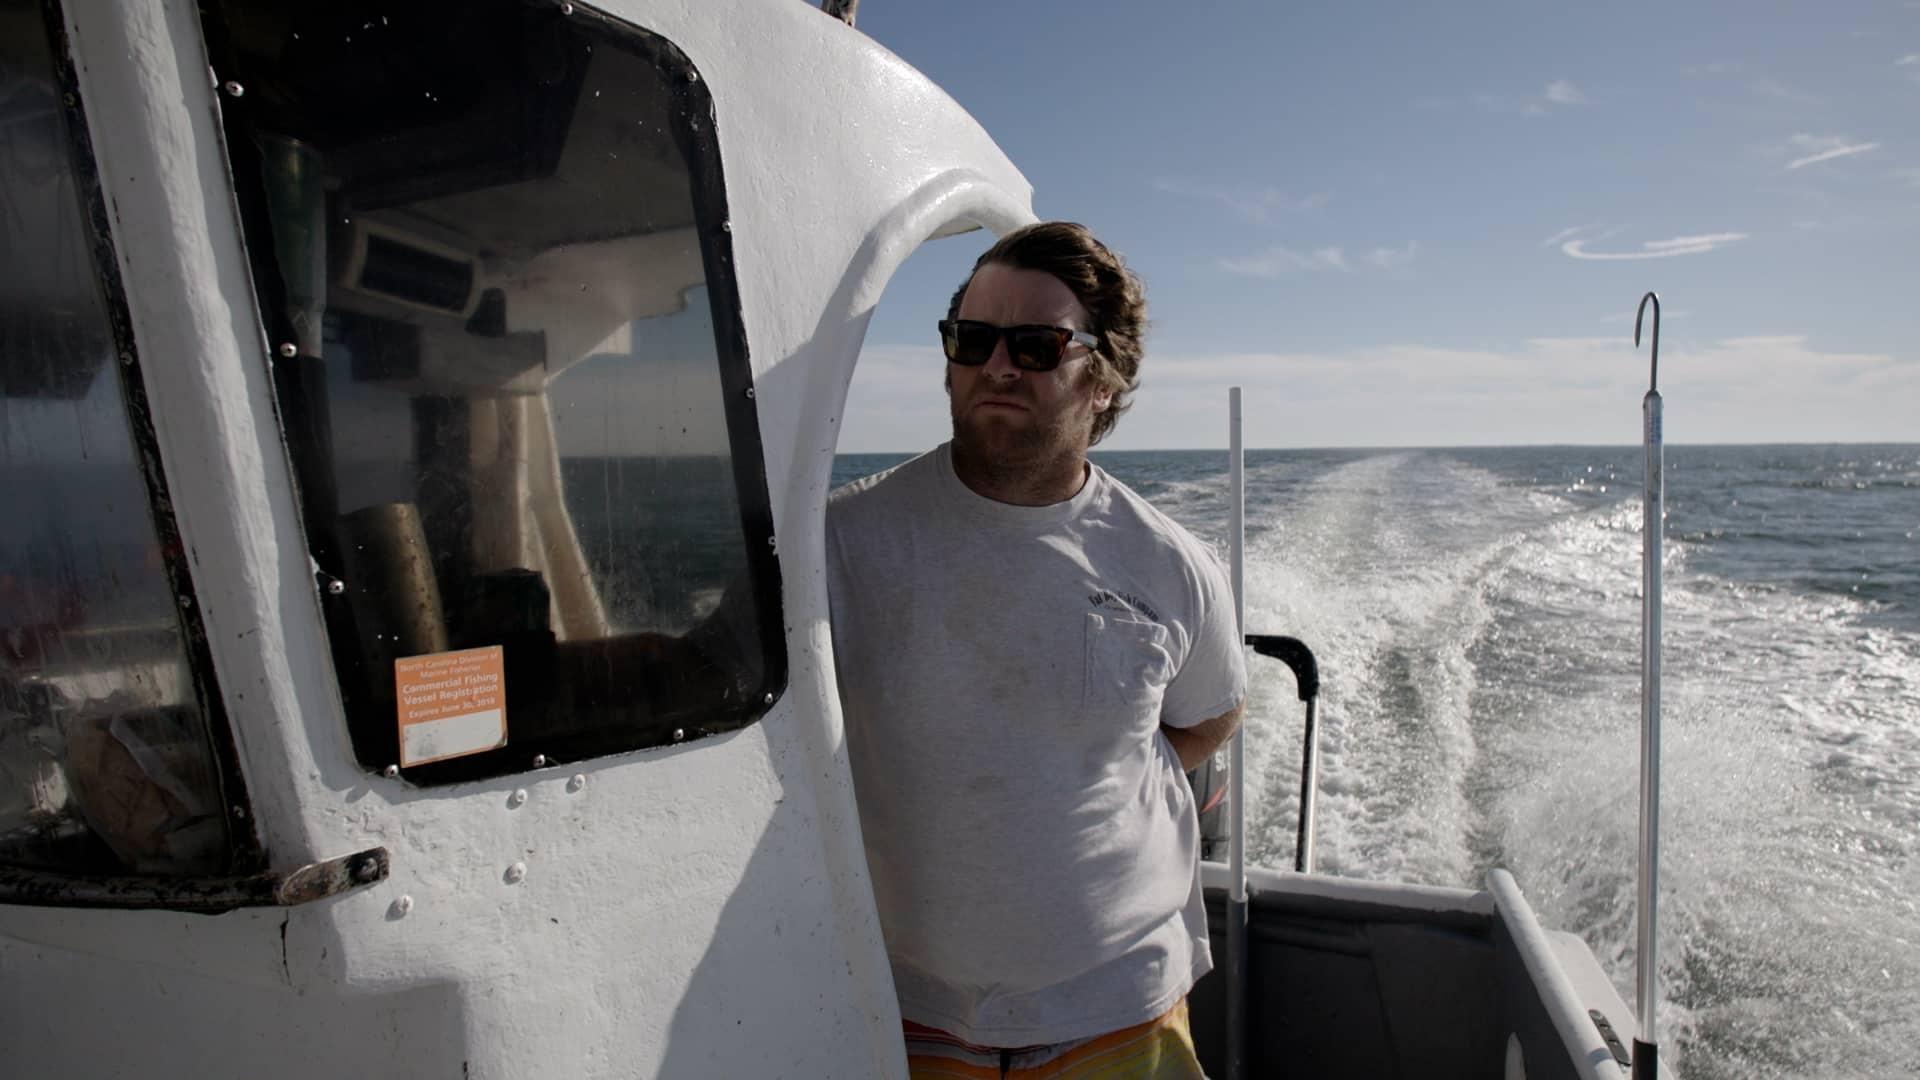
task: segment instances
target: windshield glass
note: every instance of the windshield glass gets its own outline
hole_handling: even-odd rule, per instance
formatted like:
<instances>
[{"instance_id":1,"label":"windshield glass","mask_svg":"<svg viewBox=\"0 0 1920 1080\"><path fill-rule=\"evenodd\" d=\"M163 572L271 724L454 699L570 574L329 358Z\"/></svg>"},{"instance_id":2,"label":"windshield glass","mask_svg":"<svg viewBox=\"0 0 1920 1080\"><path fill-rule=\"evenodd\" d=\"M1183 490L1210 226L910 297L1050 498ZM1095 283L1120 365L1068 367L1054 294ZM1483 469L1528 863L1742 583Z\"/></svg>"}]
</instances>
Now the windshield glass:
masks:
<instances>
[{"instance_id":1,"label":"windshield glass","mask_svg":"<svg viewBox=\"0 0 1920 1080\"><path fill-rule=\"evenodd\" d=\"M222 5L217 37L233 46L246 91L227 102L243 199L252 199L255 244L270 238L271 258L256 258L288 437L355 746L367 767L397 766L424 783L702 736L752 721L784 678L767 499L731 280L726 280L717 157L705 89L671 45L603 18L518 3L306 6L247 2Z\"/></svg>"}]
</instances>

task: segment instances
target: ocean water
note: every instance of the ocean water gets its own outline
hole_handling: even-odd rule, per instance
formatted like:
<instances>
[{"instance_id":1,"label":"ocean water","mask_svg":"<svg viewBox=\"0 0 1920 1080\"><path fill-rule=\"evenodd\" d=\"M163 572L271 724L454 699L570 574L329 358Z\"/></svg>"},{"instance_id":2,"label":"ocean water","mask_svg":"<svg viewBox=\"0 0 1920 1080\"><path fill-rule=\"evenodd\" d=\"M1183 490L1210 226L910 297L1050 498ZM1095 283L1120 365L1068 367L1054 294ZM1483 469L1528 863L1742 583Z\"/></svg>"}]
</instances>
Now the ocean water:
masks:
<instances>
[{"instance_id":1,"label":"ocean water","mask_svg":"<svg viewBox=\"0 0 1920 1080\"><path fill-rule=\"evenodd\" d=\"M1661 1040L1687 1078L1920 1076L1920 445L1667 447L1661 903ZM1480 888L1489 867L1511 869L1545 924L1583 935L1629 1004L1634 988L1642 450L1628 447L1248 452L1247 628L1299 636L1315 650L1323 675L1318 870L1360 877ZM1290 675L1279 663L1255 658L1248 717L1249 859L1291 865L1302 716ZM1224 553L1228 516L1225 452L1104 452L1094 459ZM836 464L836 483L900 460L900 456L844 455Z\"/></svg>"}]
</instances>

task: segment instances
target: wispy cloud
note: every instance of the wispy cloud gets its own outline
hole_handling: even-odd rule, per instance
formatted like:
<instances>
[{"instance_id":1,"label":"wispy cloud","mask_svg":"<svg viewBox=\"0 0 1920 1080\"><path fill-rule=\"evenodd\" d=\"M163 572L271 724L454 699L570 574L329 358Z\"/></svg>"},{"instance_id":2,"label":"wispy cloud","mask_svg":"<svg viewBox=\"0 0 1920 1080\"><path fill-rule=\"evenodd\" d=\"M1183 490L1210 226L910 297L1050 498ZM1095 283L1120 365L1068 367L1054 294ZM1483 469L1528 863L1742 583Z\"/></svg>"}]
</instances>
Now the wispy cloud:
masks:
<instances>
[{"instance_id":1,"label":"wispy cloud","mask_svg":"<svg viewBox=\"0 0 1920 1080\"><path fill-rule=\"evenodd\" d=\"M1403 248L1377 247L1368 252L1363 257L1365 262L1381 270L1393 271L1404 269L1414 262L1420 250L1419 242L1410 240Z\"/></svg>"},{"instance_id":2,"label":"wispy cloud","mask_svg":"<svg viewBox=\"0 0 1920 1080\"><path fill-rule=\"evenodd\" d=\"M1797 104L1824 104L1824 98L1776 79L1755 73L1746 65L1736 61L1722 60L1706 64L1682 67L1681 71L1689 77L1719 79L1730 76L1746 76L1744 85L1749 92L1760 97Z\"/></svg>"},{"instance_id":3,"label":"wispy cloud","mask_svg":"<svg viewBox=\"0 0 1920 1080\"><path fill-rule=\"evenodd\" d=\"M1750 89L1757 95L1798 104L1820 104L1825 100L1818 96L1787 85L1776 80L1768 78L1760 78L1749 84Z\"/></svg>"},{"instance_id":4,"label":"wispy cloud","mask_svg":"<svg viewBox=\"0 0 1920 1080\"><path fill-rule=\"evenodd\" d=\"M1549 83L1545 90L1545 97L1548 102L1558 105L1583 105L1588 103L1588 99L1571 81L1562 79Z\"/></svg>"},{"instance_id":5,"label":"wispy cloud","mask_svg":"<svg viewBox=\"0 0 1920 1080\"><path fill-rule=\"evenodd\" d=\"M1838 213L1823 216L1795 219L1790 224L1794 230L1804 232L1826 232L1855 229L1871 224L1869 219L1855 214Z\"/></svg>"},{"instance_id":6,"label":"wispy cloud","mask_svg":"<svg viewBox=\"0 0 1920 1080\"><path fill-rule=\"evenodd\" d=\"M1788 142L1789 152L1802 154L1786 164L1787 171L1799 169L1806 166L1879 149L1882 144L1878 142L1854 142L1843 136L1817 136L1802 133L1791 136Z\"/></svg>"},{"instance_id":7,"label":"wispy cloud","mask_svg":"<svg viewBox=\"0 0 1920 1080\"><path fill-rule=\"evenodd\" d=\"M1334 272L1347 273L1368 269L1390 272L1406 270L1417 260L1421 250L1418 240L1410 240L1403 246L1376 246L1361 252L1350 253L1345 246L1329 245L1308 249L1274 246L1250 255L1221 257L1215 261L1219 268L1230 273L1254 277L1273 278L1302 273Z\"/></svg>"},{"instance_id":8,"label":"wispy cloud","mask_svg":"<svg viewBox=\"0 0 1920 1080\"><path fill-rule=\"evenodd\" d=\"M1695 77L1710 76L1719 76L1733 73L1741 70L1743 65L1739 61L1722 59L1703 64L1685 66L1681 69L1684 74Z\"/></svg>"},{"instance_id":9,"label":"wispy cloud","mask_svg":"<svg viewBox=\"0 0 1920 1080\"><path fill-rule=\"evenodd\" d=\"M1748 234L1736 232L1684 235L1662 240L1644 241L1638 249L1614 250L1592 250L1589 245L1603 241L1619 232L1618 228L1602 230L1600 226L1580 226L1557 233L1546 242L1548 246L1557 244L1563 253L1575 259L1599 261L1618 261L1666 258L1706 253L1747 238Z\"/></svg>"},{"instance_id":10,"label":"wispy cloud","mask_svg":"<svg viewBox=\"0 0 1920 1080\"><path fill-rule=\"evenodd\" d=\"M1590 240L1599 238L1591 235L1594 231L1603 228L1598 224L1587 224L1570 227L1562 230L1549 237L1542 244L1543 248L1556 246L1576 236L1586 234Z\"/></svg>"},{"instance_id":11,"label":"wispy cloud","mask_svg":"<svg viewBox=\"0 0 1920 1080\"><path fill-rule=\"evenodd\" d=\"M1533 117L1544 116L1559 109L1589 105L1591 101L1577 85L1565 78L1549 82L1538 94L1515 96L1482 93L1471 96L1472 103L1485 112L1501 114L1516 114ZM1433 108L1452 104L1446 99L1419 99L1413 104L1420 108Z\"/></svg>"},{"instance_id":12,"label":"wispy cloud","mask_svg":"<svg viewBox=\"0 0 1920 1080\"><path fill-rule=\"evenodd\" d=\"M1638 308L1634 308L1602 316L1598 321L1604 324L1622 324L1631 326L1640 314ZM1663 323L1669 322L1690 317L1692 313L1690 310L1663 309L1661 316Z\"/></svg>"},{"instance_id":13,"label":"wispy cloud","mask_svg":"<svg viewBox=\"0 0 1920 1080\"><path fill-rule=\"evenodd\" d=\"M1895 61L1895 66L1909 66L1920 65L1920 53L1914 53L1906 55Z\"/></svg>"},{"instance_id":14,"label":"wispy cloud","mask_svg":"<svg viewBox=\"0 0 1920 1080\"><path fill-rule=\"evenodd\" d=\"M1270 187L1222 186L1167 178L1152 181L1153 188L1164 193L1219 203L1250 221L1265 224L1278 215L1313 211L1323 207L1331 200L1328 194L1321 192L1298 196Z\"/></svg>"},{"instance_id":15,"label":"wispy cloud","mask_svg":"<svg viewBox=\"0 0 1920 1080\"><path fill-rule=\"evenodd\" d=\"M1562 245L1562 251L1571 257L1589 260L1631 260L1664 258L1706 253L1747 238L1745 233L1719 233L1682 236L1664 240L1643 242L1640 250L1601 252L1586 249L1584 240L1570 241Z\"/></svg>"},{"instance_id":16,"label":"wispy cloud","mask_svg":"<svg viewBox=\"0 0 1920 1080\"><path fill-rule=\"evenodd\" d=\"M1259 277L1278 277L1299 272L1336 271L1351 272L1352 268L1341 246L1327 246L1305 251L1277 246L1255 255L1236 257L1224 257L1217 260L1217 266L1231 273Z\"/></svg>"}]
</instances>

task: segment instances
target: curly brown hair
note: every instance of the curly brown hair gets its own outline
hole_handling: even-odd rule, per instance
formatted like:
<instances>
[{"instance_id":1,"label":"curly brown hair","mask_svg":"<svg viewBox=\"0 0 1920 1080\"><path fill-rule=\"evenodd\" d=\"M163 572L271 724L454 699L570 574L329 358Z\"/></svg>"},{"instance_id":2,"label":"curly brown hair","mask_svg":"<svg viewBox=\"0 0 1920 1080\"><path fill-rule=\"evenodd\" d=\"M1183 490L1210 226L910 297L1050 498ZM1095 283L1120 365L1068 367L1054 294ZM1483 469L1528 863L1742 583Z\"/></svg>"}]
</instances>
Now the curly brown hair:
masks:
<instances>
[{"instance_id":1,"label":"curly brown hair","mask_svg":"<svg viewBox=\"0 0 1920 1080\"><path fill-rule=\"evenodd\" d=\"M1050 221L1029 225L1007 233L977 259L972 270L951 299L947 317L955 319L974 274L990 263L1047 273L1066 284L1089 314L1090 325L1083 329L1100 339L1090 359L1090 371L1097 387L1113 394L1108 409L1094 416L1090 444L1100 443L1131 405L1131 392L1138 388L1147 320L1143 284L1120 257L1078 222Z\"/></svg>"}]
</instances>

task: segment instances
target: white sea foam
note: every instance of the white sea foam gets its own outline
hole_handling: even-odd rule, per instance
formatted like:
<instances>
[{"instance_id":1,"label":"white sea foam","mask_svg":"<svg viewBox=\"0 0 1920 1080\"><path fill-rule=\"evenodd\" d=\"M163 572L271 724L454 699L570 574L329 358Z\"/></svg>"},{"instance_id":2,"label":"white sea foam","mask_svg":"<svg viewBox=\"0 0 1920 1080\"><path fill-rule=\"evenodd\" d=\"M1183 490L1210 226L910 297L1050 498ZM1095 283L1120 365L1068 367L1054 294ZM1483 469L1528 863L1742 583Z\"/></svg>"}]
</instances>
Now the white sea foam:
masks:
<instances>
[{"instance_id":1,"label":"white sea foam","mask_svg":"<svg viewBox=\"0 0 1920 1080\"><path fill-rule=\"evenodd\" d=\"M1920 980L1913 854L1916 820L1914 694L1920 675L1911 639L1850 624L1858 610L1781 591L1730 589L1691 579L1682 571L1669 594L1663 749L1662 970L1664 1022L1688 1053L1682 1069L1690 1076L1880 1076L1913 1074L1920 1034L1912 999ZM1631 987L1635 934L1632 883L1637 821L1637 682L1630 674L1593 684L1554 724L1521 724L1505 740L1512 781L1496 802L1501 851L1546 920L1583 932L1624 992ZM1625 637L1624 625L1595 627L1598 636Z\"/></svg>"},{"instance_id":2,"label":"white sea foam","mask_svg":"<svg viewBox=\"0 0 1920 1080\"><path fill-rule=\"evenodd\" d=\"M1499 529L1436 535L1433 519L1452 512L1448 498L1494 500L1501 494L1489 475L1455 473L1434 458L1393 454L1353 462L1328 471L1281 506L1267 501L1256 517L1263 530L1247 561L1249 630L1287 632L1308 642L1318 657L1322 675L1319 870L1361 876L1453 884L1472 872L1470 841L1476 816L1462 780L1472 772L1477 751L1469 720L1477 674L1466 653L1490 618L1478 582L1510 541ZM1250 716L1249 786L1260 794L1250 805L1249 844L1253 859L1289 864L1294 843L1302 711L1289 674L1272 662L1256 661Z\"/></svg>"},{"instance_id":3,"label":"white sea foam","mask_svg":"<svg viewBox=\"0 0 1920 1080\"><path fill-rule=\"evenodd\" d=\"M1356 876L1473 885L1491 864L1511 867L1547 922L1583 933L1625 996L1632 1000L1637 803L1640 507L1634 499L1609 504L1501 485L1486 473L1439 455L1385 455L1341 465L1262 508L1248 564L1249 628L1300 635L1319 653L1323 675L1319 869ZM1915 845L1920 823L1920 648L1912 634L1861 624L1868 605L1694 574L1687 543L1668 550L1664 705L1663 1018L1688 1076L1894 1076L1920 1069L1914 987L1920 986ZM1291 678L1275 664L1256 667L1249 720L1250 858L1283 866L1292 860L1300 723Z\"/></svg>"}]
</instances>

